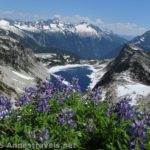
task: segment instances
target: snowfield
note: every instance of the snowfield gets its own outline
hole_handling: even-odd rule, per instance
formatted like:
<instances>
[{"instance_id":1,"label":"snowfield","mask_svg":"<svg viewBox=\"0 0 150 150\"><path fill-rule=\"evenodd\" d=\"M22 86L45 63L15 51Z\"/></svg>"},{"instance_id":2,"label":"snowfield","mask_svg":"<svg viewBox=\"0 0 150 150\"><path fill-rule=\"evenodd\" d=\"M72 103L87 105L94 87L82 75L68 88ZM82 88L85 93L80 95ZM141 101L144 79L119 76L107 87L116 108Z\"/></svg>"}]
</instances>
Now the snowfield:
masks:
<instances>
[{"instance_id":1,"label":"snowfield","mask_svg":"<svg viewBox=\"0 0 150 150\"><path fill-rule=\"evenodd\" d=\"M93 27L88 26L88 24L78 24L80 25L76 25L75 28L76 32L79 33L85 33L91 35L96 35L97 36L98 35L97 31L92 28Z\"/></svg>"},{"instance_id":2,"label":"snowfield","mask_svg":"<svg viewBox=\"0 0 150 150\"><path fill-rule=\"evenodd\" d=\"M120 97L126 95L128 95L132 97L131 105L132 104L136 104L137 102L137 98L138 100L137 96L143 96L145 97L149 95L150 93L150 86L148 86L138 83L136 83L132 84L134 83L130 84L124 85L119 85L117 88L117 95Z\"/></svg>"},{"instance_id":3,"label":"snowfield","mask_svg":"<svg viewBox=\"0 0 150 150\"><path fill-rule=\"evenodd\" d=\"M28 80L32 80L35 79L31 77L20 73L15 71L12 71L13 73L22 78Z\"/></svg>"},{"instance_id":4,"label":"snowfield","mask_svg":"<svg viewBox=\"0 0 150 150\"><path fill-rule=\"evenodd\" d=\"M150 86L146 85L136 82L132 81L132 80L128 71L126 71L124 72L117 77L117 80L125 81L121 83L122 84L118 83L116 85L116 92L118 97L127 96L131 96L132 99L131 104L133 105L137 104L137 100L140 98L146 97L150 95Z\"/></svg>"},{"instance_id":5,"label":"snowfield","mask_svg":"<svg viewBox=\"0 0 150 150\"><path fill-rule=\"evenodd\" d=\"M11 26L9 22L5 20L0 20L0 29L3 29L7 31L7 30L10 31L11 31L16 34L22 37L24 37L24 35L20 29L16 27L12 26Z\"/></svg>"}]
</instances>

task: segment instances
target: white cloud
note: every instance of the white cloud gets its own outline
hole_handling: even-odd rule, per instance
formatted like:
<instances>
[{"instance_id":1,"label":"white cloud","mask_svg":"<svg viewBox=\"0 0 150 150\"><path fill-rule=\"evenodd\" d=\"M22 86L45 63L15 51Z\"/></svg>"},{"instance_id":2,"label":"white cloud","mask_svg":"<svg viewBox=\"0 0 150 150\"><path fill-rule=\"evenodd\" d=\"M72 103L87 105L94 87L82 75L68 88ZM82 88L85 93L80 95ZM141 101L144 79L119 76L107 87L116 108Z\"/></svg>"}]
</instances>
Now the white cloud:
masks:
<instances>
[{"instance_id":1,"label":"white cloud","mask_svg":"<svg viewBox=\"0 0 150 150\"><path fill-rule=\"evenodd\" d=\"M103 21L100 19L93 20L88 17L78 15L70 16L62 16L57 14L52 17L57 18L65 22L73 23L86 22L93 24L103 24Z\"/></svg>"},{"instance_id":2,"label":"white cloud","mask_svg":"<svg viewBox=\"0 0 150 150\"><path fill-rule=\"evenodd\" d=\"M0 18L12 19L19 20L31 21L32 20L47 19L48 19L48 16L44 15L39 15L28 13L19 12L13 11L4 11L0 10Z\"/></svg>"},{"instance_id":3,"label":"white cloud","mask_svg":"<svg viewBox=\"0 0 150 150\"><path fill-rule=\"evenodd\" d=\"M125 35L140 35L144 33L144 32L148 30L149 29L144 28L146 27L141 27L136 24L132 23L114 23L110 24L104 24L104 27L108 29L113 31L114 32L118 34Z\"/></svg>"},{"instance_id":4,"label":"white cloud","mask_svg":"<svg viewBox=\"0 0 150 150\"><path fill-rule=\"evenodd\" d=\"M67 16L55 15L52 17L56 17L65 22L76 23L82 22L86 22L97 25L98 26L103 29L113 31L115 33L122 35L130 35L134 36L143 34L144 32L148 30L147 28L136 25L138 24L132 23L107 23L105 22L99 18L95 19L91 19L88 17L76 15L72 16Z\"/></svg>"},{"instance_id":5,"label":"white cloud","mask_svg":"<svg viewBox=\"0 0 150 150\"><path fill-rule=\"evenodd\" d=\"M121 22L113 23L107 23L100 19L101 18L93 19L89 18L89 17L77 15L69 16L64 16L58 14L53 16L54 17L56 17L65 22L76 23L83 22L87 22L91 24L93 24L98 26L102 29L104 29L109 31L113 31L115 33L122 35L130 35L134 36L143 34L143 33L149 29L142 27L134 23L119 23ZM50 19L50 16L44 14L42 15L27 13L12 11L4 11L0 10L0 18L14 19L21 20L29 21L33 20L37 20L41 19L43 20Z\"/></svg>"}]
</instances>

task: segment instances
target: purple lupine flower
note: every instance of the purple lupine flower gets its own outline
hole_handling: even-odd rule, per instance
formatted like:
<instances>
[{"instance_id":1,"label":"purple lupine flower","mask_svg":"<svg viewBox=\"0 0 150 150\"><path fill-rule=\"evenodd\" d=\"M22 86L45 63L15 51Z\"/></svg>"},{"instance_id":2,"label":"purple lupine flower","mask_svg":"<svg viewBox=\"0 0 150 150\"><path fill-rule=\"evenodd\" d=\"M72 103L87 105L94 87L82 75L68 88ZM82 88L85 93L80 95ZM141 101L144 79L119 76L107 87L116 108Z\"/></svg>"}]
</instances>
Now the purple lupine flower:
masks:
<instances>
[{"instance_id":1,"label":"purple lupine flower","mask_svg":"<svg viewBox=\"0 0 150 150\"><path fill-rule=\"evenodd\" d=\"M113 113L114 111L117 115L118 120L121 119L119 120L123 119L127 120L132 118L133 117L133 113L134 107L129 104L130 99L127 98L129 97L123 97L119 100L120 101L116 103L115 106L114 108L113 106Z\"/></svg>"},{"instance_id":2,"label":"purple lupine flower","mask_svg":"<svg viewBox=\"0 0 150 150\"><path fill-rule=\"evenodd\" d=\"M11 99L7 98L9 97L4 96L0 96L0 119L4 119L3 118L10 115L12 107Z\"/></svg>"},{"instance_id":3,"label":"purple lupine flower","mask_svg":"<svg viewBox=\"0 0 150 150\"><path fill-rule=\"evenodd\" d=\"M98 88L94 90L89 92L88 97L88 99L92 100L92 101L97 107L99 104L99 103L102 99L102 93L101 88Z\"/></svg>"},{"instance_id":4,"label":"purple lupine flower","mask_svg":"<svg viewBox=\"0 0 150 150\"><path fill-rule=\"evenodd\" d=\"M31 87L27 88L24 89L26 90L24 90L26 94L26 95L30 96L34 96L36 94L37 90L37 88Z\"/></svg>"},{"instance_id":5,"label":"purple lupine flower","mask_svg":"<svg viewBox=\"0 0 150 150\"><path fill-rule=\"evenodd\" d=\"M48 98L44 98L42 99L37 99L37 111L40 112L49 112L50 110L50 106L48 100Z\"/></svg>"},{"instance_id":6,"label":"purple lupine flower","mask_svg":"<svg viewBox=\"0 0 150 150\"><path fill-rule=\"evenodd\" d=\"M131 118L132 122L132 124L130 126L130 130L128 131L130 136L132 139L132 143L134 143L134 144L139 146L142 149L146 148L145 147L145 143L147 139L147 137L148 123L145 116L143 116L145 115L141 113L134 111L136 112L132 112L134 113L134 118Z\"/></svg>"},{"instance_id":7,"label":"purple lupine flower","mask_svg":"<svg viewBox=\"0 0 150 150\"><path fill-rule=\"evenodd\" d=\"M0 105L1 109L0 110L3 109L5 109L10 110L12 106L11 99L5 96L0 96Z\"/></svg>"},{"instance_id":8,"label":"purple lupine flower","mask_svg":"<svg viewBox=\"0 0 150 150\"><path fill-rule=\"evenodd\" d=\"M136 147L141 147L139 148L144 149L145 143L145 142L147 138L146 131L147 133L148 123L150 121L147 121L145 114L144 114L140 111L136 110L135 107L131 106L129 103L131 99L130 97L122 97L116 104L112 105L112 108L110 105L109 111L116 113L117 117L116 120L117 118L118 123L122 120L130 120L130 124L127 127L127 132L130 138L129 145L130 148L132 149L136 149Z\"/></svg>"},{"instance_id":9,"label":"purple lupine flower","mask_svg":"<svg viewBox=\"0 0 150 150\"><path fill-rule=\"evenodd\" d=\"M59 118L60 123L63 125L67 125L67 120L66 122L65 118Z\"/></svg>"},{"instance_id":10,"label":"purple lupine flower","mask_svg":"<svg viewBox=\"0 0 150 150\"><path fill-rule=\"evenodd\" d=\"M71 84L74 91L77 92L81 92L81 88L79 84L79 79L74 77L73 76Z\"/></svg>"},{"instance_id":11,"label":"purple lupine flower","mask_svg":"<svg viewBox=\"0 0 150 150\"><path fill-rule=\"evenodd\" d=\"M17 100L15 104L17 106L21 106L25 104L31 103L33 101L29 98L30 97L24 94L20 96L19 95L18 99L15 100Z\"/></svg>"},{"instance_id":12,"label":"purple lupine flower","mask_svg":"<svg viewBox=\"0 0 150 150\"><path fill-rule=\"evenodd\" d=\"M57 78L55 79L57 79L54 85L55 85L55 91L59 92L63 92L67 85L66 85L63 83L64 79L62 76L57 76Z\"/></svg>"},{"instance_id":13,"label":"purple lupine flower","mask_svg":"<svg viewBox=\"0 0 150 150\"><path fill-rule=\"evenodd\" d=\"M70 109L62 109L60 114L59 121L62 125L68 125L70 127L74 127L75 123L74 119L73 121L74 114L73 116L73 111Z\"/></svg>"},{"instance_id":14,"label":"purple lupine flower","mask_svg":"<svg viewBox=\"0 0 150 150\"><path fill-rule=\"evenodd\" d=\"M65 97L66 99L70 99L72 95L73 91L73 87L70 85L68 85L65 90Z\"/></svg>"},{"instance_id":15,"label":"purple lupine flower","mask_svg":"<svg viewBox=\"0 0 150 150\"><path fill-rule=\"evenodd\" d=\"M61 104L65 103L64 102L64 100L69 99L72 97L72 93L75 92L79 92L80 90L80 86L78 84L78 80L77 78L73 78L72 85L65 85L63 82L64 79L60 76L58 76L56 82L52 83L53 82L44 82L40 81L36 87L36 88L33 87L25 88L25 92L19 97L16 103L16 106L20 106L31 102L34 100L38 107L38 110L43 110L41 105L43 104L47 111L47 109L45 105L46 102L47 104L49 103L45 101L49 101L51 98L55 98ZM62 97L61 101L60 98L60 97Z\"/></svg>"},{"instance_id":16,"label":"purple lupine flower","mask_svg":"<svg viewBox=\"0 0 150 150\"><path fill-rule=\"evenodd\" d=\"M39 112L49 112L50 110L49 102L48 101L54 96L53 93L54 95L53 83L44 82L40 82L36 88L32 88L32 87L25 89L25 91L24 95L20 96L19 99L16 104L20 106L21 105L27 104L28 103L32 101L34 101L37 107L36 111L37 110Z\"/></svg>"}]
</instances>

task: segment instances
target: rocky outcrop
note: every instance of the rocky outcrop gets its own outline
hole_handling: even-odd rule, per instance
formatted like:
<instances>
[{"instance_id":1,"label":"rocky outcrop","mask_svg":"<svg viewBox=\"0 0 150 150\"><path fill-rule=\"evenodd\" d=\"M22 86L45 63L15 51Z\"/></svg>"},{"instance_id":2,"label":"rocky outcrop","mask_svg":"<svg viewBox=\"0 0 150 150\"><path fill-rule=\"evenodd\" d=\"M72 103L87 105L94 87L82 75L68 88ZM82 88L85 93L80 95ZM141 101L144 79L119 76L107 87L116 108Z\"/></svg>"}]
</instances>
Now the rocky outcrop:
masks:
<instances>
[{"instance_id":1,"label":"rocky outcrop","mask_svg":"<svg viewBox=\"0 0 150 150\"><path fill-rule=\"evenodd\" d=\"M36 60L34 54L33 54L31 49L27 48L16 39L15 38L14 33L3 30L0 30L0 92L2 93L10 94L11 92L16 93L22 92L23 88L34 85L36 84L36 80L41 79L45 80L49 75L45 67Z\"/></svg>"}]
</instances>

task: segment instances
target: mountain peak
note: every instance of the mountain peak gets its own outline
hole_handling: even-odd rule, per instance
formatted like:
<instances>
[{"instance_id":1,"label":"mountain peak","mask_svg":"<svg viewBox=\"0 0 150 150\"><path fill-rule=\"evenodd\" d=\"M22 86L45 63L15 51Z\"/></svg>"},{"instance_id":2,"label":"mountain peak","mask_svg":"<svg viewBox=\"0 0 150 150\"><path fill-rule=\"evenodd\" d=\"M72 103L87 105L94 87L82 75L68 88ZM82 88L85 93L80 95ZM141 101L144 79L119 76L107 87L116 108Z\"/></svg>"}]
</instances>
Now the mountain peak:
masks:
<instances>
[{"instance_id":1,"label":"mountain peak","mask_svg":"<svg viewBox=\"0 0 150 150\"><path fill-rule=\"evenodd\" d=\"M135 45L147 51L150 51L150 30L149 30L143 34L142 35L137 37L133 39L130 43Z\"/></svg>"},{"instance_id":2,"label":"mountain peak","mask_svg":"<svg viewBox=\"0 0 150 150\"><path fill-rule=\"evenodd\" d=\"M123 74L127 74L130 76L131 80L140 82L146 84L150 85L150 64L150 55L140 48L139 48L136 46L131 44L129 45L126 44L122 49L120 53L107 67L107 71L100 81L96 86L96 87L99 86L110 84L110 83L115 81L119 79L117 77Z\"/></svg>"},{"instance_id":3,"label":"mountain peak","mask_svg":"<svg viewBox=\"0 0 150 150\"><path fill-rule=\"evenodd\" d=\"M63 23L62 19L61 21L60 18L56 17L55 17L51 19L52 23L56 24Z\"/></svg>"}]
</instances>

